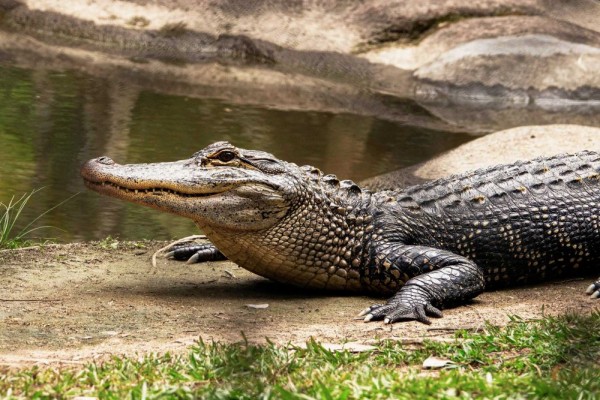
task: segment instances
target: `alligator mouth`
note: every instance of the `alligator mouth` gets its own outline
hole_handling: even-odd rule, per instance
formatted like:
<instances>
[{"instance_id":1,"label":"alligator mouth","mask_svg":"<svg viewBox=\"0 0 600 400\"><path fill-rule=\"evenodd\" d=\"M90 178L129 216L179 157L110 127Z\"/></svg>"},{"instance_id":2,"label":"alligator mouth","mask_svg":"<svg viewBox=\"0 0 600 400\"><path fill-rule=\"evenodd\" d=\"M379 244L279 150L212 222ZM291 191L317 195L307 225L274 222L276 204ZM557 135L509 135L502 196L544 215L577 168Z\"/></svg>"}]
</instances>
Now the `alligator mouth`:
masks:
<instances>
[{"instance_id":1,"label":"alligator mouth","mask_svg":"<svg viewBox=\"0 0 600 400\"><path fill-rule=\"evenodd\" d=\"M104 181L100 182L84 179L85 185L89 188L98 192L104 192L119 193L133 195L139 194L146 195L161 196L165 194L169 194L184 197L207 197L221 193L222 192L202 193L186 193L166 188L155 187L145 188L131 188L120 185L110 181Z\"/></svg>"}]
</instances>

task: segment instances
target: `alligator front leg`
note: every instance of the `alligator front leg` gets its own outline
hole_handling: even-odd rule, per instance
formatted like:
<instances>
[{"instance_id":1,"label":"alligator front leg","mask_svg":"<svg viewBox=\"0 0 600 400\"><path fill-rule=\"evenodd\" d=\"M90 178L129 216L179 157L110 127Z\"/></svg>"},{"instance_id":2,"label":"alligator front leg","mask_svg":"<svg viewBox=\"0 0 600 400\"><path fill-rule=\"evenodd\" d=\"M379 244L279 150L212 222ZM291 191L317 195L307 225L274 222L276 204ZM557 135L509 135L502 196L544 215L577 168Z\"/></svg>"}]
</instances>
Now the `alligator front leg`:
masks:
<instances>
[{"instance_id":1,"label":"alligator front leg","mask_svg":"<svg viewBox=\"0 0 600 400\"><path fill-rule=\"evenodd\" d=\"M384 277L388 274L392 275L410 276L403 286L387 303L372 306L362 312L365 321L382 320L386 323L391 323L403 320L416 320L427 324L431 324L427 316L442 317L441 308L462 303L484 292L485 282L483 271L471 260L448 251L422 246L395 245L385 250L385 257L378 257L380 265L372 270ZM400 272L394 274L394 270Z\"/></svg>"}]
</instances>

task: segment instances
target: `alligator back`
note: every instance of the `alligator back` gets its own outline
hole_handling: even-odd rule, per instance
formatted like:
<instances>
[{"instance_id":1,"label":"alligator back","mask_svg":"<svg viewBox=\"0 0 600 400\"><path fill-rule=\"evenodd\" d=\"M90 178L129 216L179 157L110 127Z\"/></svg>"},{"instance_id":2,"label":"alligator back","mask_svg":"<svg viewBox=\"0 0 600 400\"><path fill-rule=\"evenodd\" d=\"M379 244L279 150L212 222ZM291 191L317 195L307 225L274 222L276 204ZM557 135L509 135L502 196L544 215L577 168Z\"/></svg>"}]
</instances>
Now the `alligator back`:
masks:
<instances>
[{"instance_id":1,"label":"alligator back","mask_svg":"<svg viewBox=\"0 0 600 400\"><path fill-rule=\"evenodd\" d=\"M395 215L410 227L399 233L407 244L425 245L451 251L475 261L484 271L488 287L511 285L565 275L590 267L600 258L600 230L597 222L600 217L600 154L587 151L572 155L562 155L482 169L416 186L394 193L401 215Z\"/></svg>"}]
</instances>

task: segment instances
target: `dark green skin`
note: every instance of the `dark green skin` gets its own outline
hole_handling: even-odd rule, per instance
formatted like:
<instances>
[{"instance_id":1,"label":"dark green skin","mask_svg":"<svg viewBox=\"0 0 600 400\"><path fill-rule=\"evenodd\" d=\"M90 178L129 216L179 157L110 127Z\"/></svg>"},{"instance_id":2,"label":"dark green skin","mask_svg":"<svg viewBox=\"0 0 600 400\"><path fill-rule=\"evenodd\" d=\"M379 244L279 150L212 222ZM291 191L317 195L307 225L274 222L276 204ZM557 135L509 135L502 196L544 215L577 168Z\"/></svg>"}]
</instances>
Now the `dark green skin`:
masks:
<instances>
[{"instance_id":1,"label":"dark green skin","mask_svg":"<svg viewBox=\"0 0 600 400\"><path fill-rule=\"evenodd\" d=\"M237 230L201 216L212 211L199 206L195 211L138 199L111 189L108 194L194 218L215 244L176 250L175 256L185 258L198 251L198 262L228 258L246 268L274 280L303 286L394 295L386 304L372 306L363 312L366 321L381 319L389 323L410 318L429 323L427 316L441 317L440 309L466 302L487 289L533 282L598 270L600 254L600 154L590 152L544 158L479 170L396 191L369 192L348 181L341 181L312 167L300 167L277 159L270 154L236 148L221 141L197 153L181 167L184 175L186 166L194 166L181 189L169 184L169 190L186 190L179 202L191 201L189 192L195 186L206 197L207 175L222 170L232 175L249 173L268 190L268 200L278 205L272 210L252 191L253 201L263 211L237 224L258 224L256 229ZM97 182L111 182L110 186L128 187L127 175L139 187L146 179L154 189L170 177L159 177L168 164L116 165L101 166L97 160L90 160L82 172L92 189L105 192ZM240 202L217 203L224 210L223 221L239 218L225 212ZM594 299L600 297L599 279L587 289ZM220 161L224 150L234 152L237 159ZM215 187L223 184L213 181Z\"/></svg>"}]
</instances>

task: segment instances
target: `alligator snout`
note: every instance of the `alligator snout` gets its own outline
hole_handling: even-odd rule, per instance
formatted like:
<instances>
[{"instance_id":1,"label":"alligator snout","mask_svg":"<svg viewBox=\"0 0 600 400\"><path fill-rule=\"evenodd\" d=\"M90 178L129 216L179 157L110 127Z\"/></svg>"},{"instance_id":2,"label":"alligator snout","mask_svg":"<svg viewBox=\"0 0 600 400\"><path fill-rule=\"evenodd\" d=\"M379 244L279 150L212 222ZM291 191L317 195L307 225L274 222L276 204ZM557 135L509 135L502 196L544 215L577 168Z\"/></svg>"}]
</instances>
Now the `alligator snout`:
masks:
<instances>
[{"instance_id":1,"label":"alligator snout","mask_svg":"<svg viewBox=\"0 0 600 400\"><path fill-rule=\"evenodd\" d=\"M83 178L87 181L91 181L95 182L101 180L101 175L103 174L105 166L112 166L116 164L111 158L106 156L102 156L94 159L88 160L82 167L80 172Z\"/></svg>"}]
</instances>

